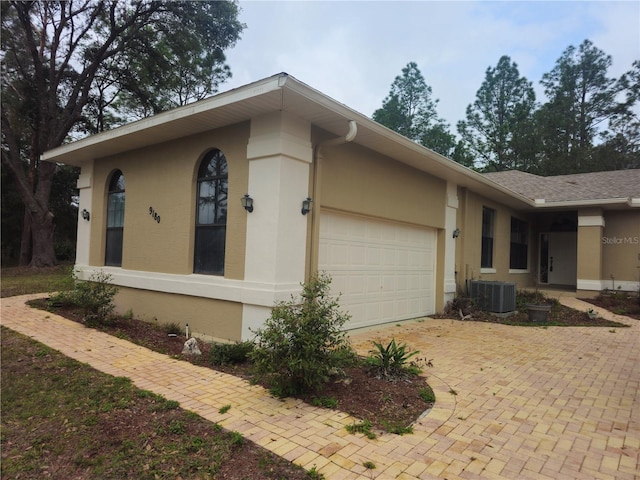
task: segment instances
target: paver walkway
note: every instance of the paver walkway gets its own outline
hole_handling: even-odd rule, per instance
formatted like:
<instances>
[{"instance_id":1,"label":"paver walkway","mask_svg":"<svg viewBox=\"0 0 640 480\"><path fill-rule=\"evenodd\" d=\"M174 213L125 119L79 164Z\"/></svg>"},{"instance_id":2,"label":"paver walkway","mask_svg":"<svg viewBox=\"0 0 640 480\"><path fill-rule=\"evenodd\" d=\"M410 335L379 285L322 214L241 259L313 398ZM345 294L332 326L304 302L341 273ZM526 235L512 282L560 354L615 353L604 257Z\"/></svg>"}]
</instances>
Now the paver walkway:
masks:
<instances>
[{"instance_id":1,"label":"paver walkway","mask_svg":"<svg viewBox=\"0 0 640 480\"><path fill-rule=\"evenodd\" d=\"M368 478L387 479L640 479L640 321L611 315L632 328L530 328L471 322L428 319L351 335L353 344L362 353L369 351L372 339L404 341L432 360L433 366L425 372L437 396L436 406L414 425L414 435L397 436L386 434L372 440L345 432L345 426L356 420L342 413L310 406L295 400L279 401L257 386L251 386L238 378L175 360L52 314L25 307L26 296L1 299L1 323L109 374L130 377L136 385L180 402L181 406L234 431L307 469L315 466L328 480ZM590 306L573 298L561 298L562 302L583 310ZM361 464L371 461L378 468L367 471ZM218 410L229 403L233 407L223 415Z\"/></svg>"}]
</instances>

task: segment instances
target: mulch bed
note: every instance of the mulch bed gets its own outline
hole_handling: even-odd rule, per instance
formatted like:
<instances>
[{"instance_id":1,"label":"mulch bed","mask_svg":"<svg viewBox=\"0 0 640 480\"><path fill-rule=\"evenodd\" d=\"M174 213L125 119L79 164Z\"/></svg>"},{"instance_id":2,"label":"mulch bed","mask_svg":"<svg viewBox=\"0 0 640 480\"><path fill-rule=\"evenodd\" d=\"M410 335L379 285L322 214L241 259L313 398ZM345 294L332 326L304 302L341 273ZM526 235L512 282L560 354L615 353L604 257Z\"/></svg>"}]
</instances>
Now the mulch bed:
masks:
<instances>
[{"instance_id":1,"label":"mulch bed","mask_svg":"<svg viewBox=\"0 0 640 480\"><path fill-rule=\"evenodd\" d=\"M366 365L344 369L346 377L327 383L322 390L314 394L299 395L299 398L311 404L324 399L335 399L336 409L349 414L359 419L370 421L373 427L385 432L391 427L408 427L433 405L422 400L419 393L428 387L427 379L423 376L407 376L403 378L390 380L378 377L370 372ZM117 317L106 323L91 326L107 333L143 346L152 350L202 366L234 375L252 382L251 364L247 362L234 365L212 365L209 360L211 344L198 339L198 345L203 355L198 356L181 354L186 338L182 336L169 336L163 328L141 320ZM50 309L45 300L37 300L30 303L33 307L50 310L66 318L85 324L81 315L75 309L63 307Z\"/></svg>"}]
</instances>

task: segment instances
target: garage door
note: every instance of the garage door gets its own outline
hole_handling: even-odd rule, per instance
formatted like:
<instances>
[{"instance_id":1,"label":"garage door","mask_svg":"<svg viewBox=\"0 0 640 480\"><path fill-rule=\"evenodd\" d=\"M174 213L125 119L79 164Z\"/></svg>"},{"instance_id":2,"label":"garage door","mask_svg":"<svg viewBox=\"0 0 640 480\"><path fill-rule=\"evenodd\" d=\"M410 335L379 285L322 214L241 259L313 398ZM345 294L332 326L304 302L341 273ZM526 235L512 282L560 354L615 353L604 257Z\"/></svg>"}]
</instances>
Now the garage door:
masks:
<instances>
[{"instance_id":1,"label":"garage door","mask_svg":"<svg viewBox=\"0 0 640 480\"><path fill-rule=\"evenodd\" d=\"M351 314L351 321L346 327L351 329L422 316L434 313L435 230L362 217L331 212L322 212L320 221L319 270L328 272L332 278L332 293L342 293L340 301L341 308Z\"/></svg>"}]
</instances>

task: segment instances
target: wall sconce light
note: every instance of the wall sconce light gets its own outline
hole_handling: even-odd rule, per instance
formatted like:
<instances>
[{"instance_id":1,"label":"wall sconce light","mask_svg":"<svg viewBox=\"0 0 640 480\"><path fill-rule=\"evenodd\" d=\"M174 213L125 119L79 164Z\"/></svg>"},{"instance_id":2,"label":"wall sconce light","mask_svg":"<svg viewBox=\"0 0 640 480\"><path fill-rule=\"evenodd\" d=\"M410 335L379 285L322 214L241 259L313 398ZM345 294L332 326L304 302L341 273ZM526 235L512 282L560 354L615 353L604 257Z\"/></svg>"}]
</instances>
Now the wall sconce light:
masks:
<instances>
[{"instance_id":1,"label":"wall sconce light","mask_svg":"<svg viewBox=\"0 0 640 480\"><path fill-rule=\"evenodd\" d=\"M248 195L250 194L245 194L241 199L241 203L244 209L248 212L252 212L254 208L253 205L253 199Z\"/></svg>"},{"instance_id":2,"label":"wall sconce light","mask_svg":"<svg viewBox=\"0 0 640 480\"><path fill-rule=\"evenodd\" d=\"M456 228L453 232L453 237L454 239L459 237L461 233L460 229L458 228Z\"/></svg>"},{"instance_id":3,"label":"wall sconce light","mask_svg":"<svg viewBox=\"0 0 640 480\"><path fill-rule=\"evenodd\" d=\"M90 212L85 209L83 209L81 213L82 218L87 221L91 220L90 219Z\"/></svg>"},{"instance_id":4,"label":"wall sconce light","mask_svg":"<svg viewBox=\"0 0 640 480\"><path fill-rule=\"evenodd\" d=\"M307 197L304 201L303 199L301 211L302 215L305 215L310 212L311 208L312 200L310 197Z\"/></svg>"}]
</instances>

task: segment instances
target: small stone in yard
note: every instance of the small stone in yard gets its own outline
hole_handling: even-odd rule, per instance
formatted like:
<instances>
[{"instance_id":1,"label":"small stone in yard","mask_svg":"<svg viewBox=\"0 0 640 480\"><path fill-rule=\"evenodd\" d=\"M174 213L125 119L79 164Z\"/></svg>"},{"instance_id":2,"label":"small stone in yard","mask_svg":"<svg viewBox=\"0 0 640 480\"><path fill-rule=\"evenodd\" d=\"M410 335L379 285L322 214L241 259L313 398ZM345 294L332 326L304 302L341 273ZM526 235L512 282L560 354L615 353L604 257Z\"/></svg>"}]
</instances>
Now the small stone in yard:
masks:
<instances>
[{"instance_id":1,"label":"small stone in yard","mask_svg":"<svg viewBox=\"0 0 640 480\"><path fill-rule=\"evenodd\" d=\"M201 355L201 352L198 346L197 341L196 339L192 337L185 342L182 354L195 355Z\"/></svg>"}]
</instances>

